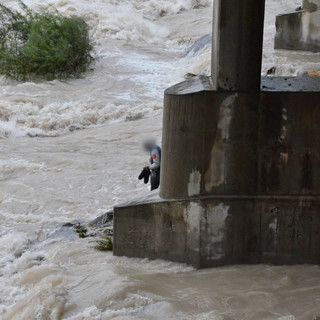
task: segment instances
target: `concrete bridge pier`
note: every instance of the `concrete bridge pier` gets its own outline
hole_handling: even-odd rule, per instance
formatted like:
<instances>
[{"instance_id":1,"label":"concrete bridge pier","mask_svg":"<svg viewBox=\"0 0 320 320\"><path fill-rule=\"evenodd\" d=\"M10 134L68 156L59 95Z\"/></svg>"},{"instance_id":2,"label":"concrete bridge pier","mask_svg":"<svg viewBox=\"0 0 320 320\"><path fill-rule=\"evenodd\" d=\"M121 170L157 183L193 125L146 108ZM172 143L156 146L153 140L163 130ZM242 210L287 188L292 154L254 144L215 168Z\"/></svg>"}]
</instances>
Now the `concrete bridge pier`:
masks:
<instances>
[{"instance_id":1,"label":"concrete bridge pier","mask_svg":"<svg viewBox=\"0 0 320 320\"><path fill-rule=\"evenodd\" d=\"M316 52L320 52L320 0L304 0L301 8L294 12L282 14L277 16L276 21L275 49L295 50L299 50Z\"/></svg>"},{"instance_id":2,"label":"concrete bridge pier","mask_svg":"<svg viewBox=\"0 0 320 320\"><path fill-rule=\"evenodd\" d=\"M261 68L263 33L264 1L248 0L229 1L216 0L214 8L213 51L212 77L196 77L165 90L163 125L163 147L160 196L152 192L149 197L115 207L115 221L114 254L120 256L162 259L188 263L198 268L235 264L268 263L277 264L320 263L320 149L316 139L320 134L320 84L318 78L261 78Z\"/></svg>"},{"instance_id":3,"label":"concrete bridge pier","mask_svg":"<svg viewBox=\"0 0 320 320\"><path fill-rule=\"evenodd\" d=\"M263 38L264 16L265 3L264 0L260 1L249 0L241 1L224 1L218 0L214 2L213 25L212 75L214 85L218 91L260 91L261 70Z\"/></svg>"},{"instance_id":4,"label":"concrete bridge pier","mask_svg":"<svg viewBox=\"0 0 320 320\"><path fill-rule=\"evenodd\" d=\"M320 7L320 0L303 0L303 4L302 8L305 10L310 11L315 11L319 9Z\"/></svg>"},{"instance_id":5,"label":"concrete bridge pier","mask_svg":"<svg viewBox=\"0 0 320 320\"><path fill-rule=\"evenodd\" d=\"M194 196L231 193L235 194L240 193L247 194L255 185L256 176L247 173L255 166L256 158L252 151L256 147L258 115L257 111L260 92L264 15L264 1L249 0L233 1L216 0L214 6L213 47L212 54L212 78L202 78L185 82L167 90L165 94L163 125L163 153L161 197L167 199L173 199ZM228 143L231 138L233 124L241 135L235 134L232 138L232 144ZM197 187L191 188L192 181L198 179L200 184L199 192ZM240 160L238 152L245 154L247 150L246 156ZM230 186L224 186L227 179ZM231 177L225 177L230 173Z\"/></svg>"}]
</instances>

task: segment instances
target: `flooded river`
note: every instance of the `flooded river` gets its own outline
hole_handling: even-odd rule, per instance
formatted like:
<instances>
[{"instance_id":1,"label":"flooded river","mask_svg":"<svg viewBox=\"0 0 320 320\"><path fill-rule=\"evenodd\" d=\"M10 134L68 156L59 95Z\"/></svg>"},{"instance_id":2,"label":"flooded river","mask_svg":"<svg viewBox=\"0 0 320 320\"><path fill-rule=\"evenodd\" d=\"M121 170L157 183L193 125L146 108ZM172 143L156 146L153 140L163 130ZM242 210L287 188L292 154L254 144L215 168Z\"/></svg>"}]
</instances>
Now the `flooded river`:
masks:
<instances>
[{"instance_id":1,"label":"flooded river","mask_svg":"<svg viewBox=\"0 0 320 320\"><path fill-rule=\"evenodd\" d=\"M170 85L183 80L187 73L208 75L210 71L210 45L188 53L188 48L199 38L211 32L212 16L212 2L207 0L25 0L33 9L41 5L52 5L64 14L81 16L89 23L94 41L96 61L93 71L88 71L82 80L19 83L0 79L0 318L5 320L56 319L80 320L85 319L161 319L238 320L243 319L313 320L320 316L320 268L316 266L237 266L197 271L188 266L169 262L114 257L110 254L93 250L90 240L55 235L62 223L77 220L89 221L109 210L116 204L147 194L150 190L136 178L147 158L141 150L141 141L150 134L161 140L163 90ZM263 72L275 66L277 75L298 75L307 71L320 69L320 54L273 51L274 23L276 14L291 11L302 4L300 0L267 0ZM0 0L7 5L16 6L15 0Z\"/></svg>"}]
</instances>

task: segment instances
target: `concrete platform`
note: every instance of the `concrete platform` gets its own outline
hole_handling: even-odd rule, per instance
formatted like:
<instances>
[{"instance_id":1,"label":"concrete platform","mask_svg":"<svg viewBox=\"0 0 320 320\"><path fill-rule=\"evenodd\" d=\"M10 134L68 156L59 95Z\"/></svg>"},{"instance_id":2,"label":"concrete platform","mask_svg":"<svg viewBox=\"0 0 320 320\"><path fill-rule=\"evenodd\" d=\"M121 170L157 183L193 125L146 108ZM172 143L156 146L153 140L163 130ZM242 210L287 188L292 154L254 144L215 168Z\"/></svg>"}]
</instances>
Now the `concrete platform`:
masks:
<instances>
[{"instance_id":1,"label":"concrete platform","mask_svg":"<svg viewBox=\"0 0 320 320\"><path fill-rule=\"evenodd\" d=\"M296 50L308 51L315 52L320 52L320 10L316 7L315 11L311 11L303 10L291 13L285 14L280 15L276 17L276 28L275 45L275 49Z\"/></svg>"},{"instance_id":2,"label":"concrete platform","mask_svg":"<svg viewBox=\"0 0 320 320\"><path fill-rule=\"evenodd\" d=\"M269 263L278 265L283 264L297 264L301 263L320 264L320 197L301 197L241 196L212 196L181 200L164 200L155 198L148 200L144 199L140 202L128 203L124 206L115 207L115 224L114 255L156 259L163 259L190 264L197 268L213 267L234 264L250 264Z\"/></svg>"}]
</instances>

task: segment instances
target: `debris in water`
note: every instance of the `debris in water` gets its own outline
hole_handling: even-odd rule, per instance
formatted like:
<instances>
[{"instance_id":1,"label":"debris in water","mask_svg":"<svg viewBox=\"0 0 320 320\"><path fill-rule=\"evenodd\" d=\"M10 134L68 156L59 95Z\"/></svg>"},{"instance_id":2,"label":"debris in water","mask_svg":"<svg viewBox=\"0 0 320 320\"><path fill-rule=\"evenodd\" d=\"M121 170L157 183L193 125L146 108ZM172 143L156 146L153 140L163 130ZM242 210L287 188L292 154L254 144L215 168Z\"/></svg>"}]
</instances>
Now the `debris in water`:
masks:
<instances>
[{"instance_id":1,"label":"debris in water","mask_svg":"<svg viewBox=\"0 0 320 320\"><path fill-rule=\"evenodd\" d=\"M308 75L311 77L320 77L320 71L314 71L316 70L308 72Z\"/></svg>"}]
</instances>

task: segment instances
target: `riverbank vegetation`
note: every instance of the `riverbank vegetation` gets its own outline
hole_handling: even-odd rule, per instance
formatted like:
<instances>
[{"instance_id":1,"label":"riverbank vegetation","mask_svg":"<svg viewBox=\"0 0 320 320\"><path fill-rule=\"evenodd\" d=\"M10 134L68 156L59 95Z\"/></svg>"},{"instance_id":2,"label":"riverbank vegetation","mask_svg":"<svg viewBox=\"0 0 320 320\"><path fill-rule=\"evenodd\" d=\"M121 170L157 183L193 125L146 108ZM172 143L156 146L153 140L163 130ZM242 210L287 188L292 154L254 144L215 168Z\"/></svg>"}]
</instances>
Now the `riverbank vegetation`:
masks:
<instances>
[{"instance_id":1,"label":"riverbank vegetation","mask_svg":"<svg viewBox=\"0 0 320 320\"><path fill-rule=\"evenodd\" d=\"M96 244L94 247L96 249L100 251L113 251L113 242L111 238L107 236L103 236L103 238L96 241L95 240Z\"/></svg>"},{"instance_id":2,"label":"riverbank vegetation","mask_svg":"<svg viewBox=\"0 0 320 320\"><path fill-rule=\"evenodd\" d=\"M89 28L85 21L78 17L65 17L56 11L52 11L53 8L36 11L32 10L19 0L20 10L11 9L0 3L0 74L19 81L25 81L35 78L41 78L49 80L74 77L79 77L82 73L86 71L93 59L90 53L93 49L89 35Z\"/></svg>"}]
</instances>

